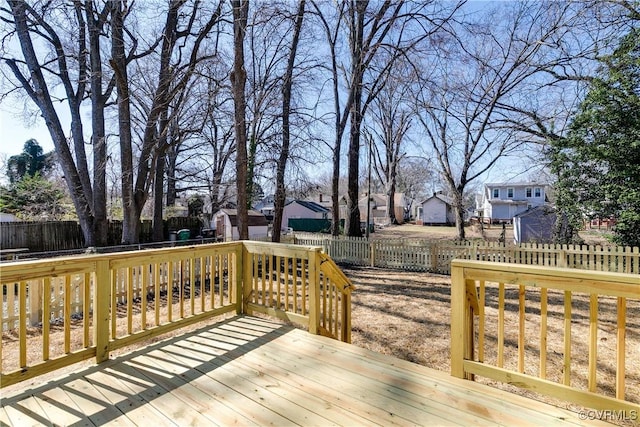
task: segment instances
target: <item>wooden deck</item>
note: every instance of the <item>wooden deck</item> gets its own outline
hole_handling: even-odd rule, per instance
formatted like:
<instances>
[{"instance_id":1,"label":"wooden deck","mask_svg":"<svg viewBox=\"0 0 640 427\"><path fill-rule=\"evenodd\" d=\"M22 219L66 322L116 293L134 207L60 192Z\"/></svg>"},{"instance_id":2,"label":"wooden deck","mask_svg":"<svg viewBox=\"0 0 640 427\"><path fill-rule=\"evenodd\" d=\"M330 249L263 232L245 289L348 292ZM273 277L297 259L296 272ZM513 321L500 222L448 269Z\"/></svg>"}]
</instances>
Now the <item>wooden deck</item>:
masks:
<instances>
[{"instance_id":1,"label":"wooden deck","mask_svg":"<svg viewBox=\"0 0 640 427\"><path fill-rule=\"evenodd\" d=\"M140 425L157 427L167 425L193 426L230 425L350 425L592 425L594 421L581 421L578 414L472 382L454 378L444 373L276 323L253 317L236 317L215 325L163 341L98 365L91 366L40 386L25 385L22 390L9 394L3 391L0 420L3 425Z\"/></svg>"}]
</instances>

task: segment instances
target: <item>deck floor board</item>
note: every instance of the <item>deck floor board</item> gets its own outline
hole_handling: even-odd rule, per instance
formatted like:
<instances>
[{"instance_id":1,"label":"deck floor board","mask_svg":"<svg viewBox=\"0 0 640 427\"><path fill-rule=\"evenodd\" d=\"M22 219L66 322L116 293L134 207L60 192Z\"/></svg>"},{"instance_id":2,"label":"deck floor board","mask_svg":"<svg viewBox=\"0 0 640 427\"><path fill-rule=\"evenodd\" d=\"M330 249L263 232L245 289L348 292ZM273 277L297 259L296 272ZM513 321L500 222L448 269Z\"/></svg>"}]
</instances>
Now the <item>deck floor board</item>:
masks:
<instances>
[{"instance_id":1,"label":"deck floor board","mask_svg":"<svg viewBox=\"0 0 640 427\"><path fill-rule=\"evenodd\" d=\"M579 420L579 414L469 381L458 380L442 372L326 338L262 319L247 317L237 317L218 324L153 344L99 365L89 367L29 389L15 390L1 398L0 425L112 425L169 426L291 425L312 426L339 425L452 425L594 425L603 423Z\"/></svg>"}]
</instances>

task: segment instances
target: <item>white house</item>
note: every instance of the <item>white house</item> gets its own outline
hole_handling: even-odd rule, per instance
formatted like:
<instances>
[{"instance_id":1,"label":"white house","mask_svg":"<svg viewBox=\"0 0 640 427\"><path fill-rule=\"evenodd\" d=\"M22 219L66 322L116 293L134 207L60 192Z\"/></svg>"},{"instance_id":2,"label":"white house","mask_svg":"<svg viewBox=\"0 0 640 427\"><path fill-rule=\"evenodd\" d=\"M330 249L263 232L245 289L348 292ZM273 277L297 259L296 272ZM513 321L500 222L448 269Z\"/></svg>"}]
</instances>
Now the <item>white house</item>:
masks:
<instances>
[{"instance_id":1,"label":"white house","mask_svg":"<svg viewBox=\"0 0 640 427\"><path fill-rule=\"evenodd\" d=\"M312 201L298 200L293 200L285 205L283 209L282 228L285 229L288 227L289 219L329 219L329 209L328 209L321 205Z\"/></svg>"},{"instance_id":2,"label":"white house","mask_svg":"<svg viewBox=\"0 0 640 427\"><path fill-rule=\"evenodd\" d=\"M514 216L535 207L543 205L548 201L546 194L548 186L546 184L531 182L526 182L522 183L491 183L485 184L482 199L482 205L477 208L482 214L482 216L494 222L499 221L511 221Z\"/></svg>"},{"instance_id":3,"label":"white house","mask_svg":"<svg viewBox=\"0 0 640 427\"><path fill-rule=\"evenodd\" d=\"M432 196L422 202L419 210L417 220L419 224L428 225L448 225L455 224L455 213L452 199L440 193L434 193Z\"/></svg>"},{"instance_id":4,"label":"white house","mask_svg":"<svg viewBox=\"0 0 640 427\"><path fill-rule=\"evenodd\" d=\"M218 240L226 241L239 240L237 209L221 209L213 215L211 222L211 228L215 230L215 235ZM265 216L261 213L253 210L249 210L248 223L249 239L260 238L266 237L268 233L268 222Z\"/></svg>"}]
</instances>

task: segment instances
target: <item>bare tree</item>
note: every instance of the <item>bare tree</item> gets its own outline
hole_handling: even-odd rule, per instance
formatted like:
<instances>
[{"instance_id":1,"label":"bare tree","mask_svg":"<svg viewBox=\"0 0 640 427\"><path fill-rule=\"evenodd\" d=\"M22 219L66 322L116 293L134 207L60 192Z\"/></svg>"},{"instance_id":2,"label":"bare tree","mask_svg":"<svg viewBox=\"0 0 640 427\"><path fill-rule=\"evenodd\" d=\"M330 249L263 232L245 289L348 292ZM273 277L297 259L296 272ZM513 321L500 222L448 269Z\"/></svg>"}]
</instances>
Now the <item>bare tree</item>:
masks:
<instances>
[{"instance_id":1,"label":"bare tree","mask_svg":"<svg viewBox=\"0 0 640 427\"><path fill-rule=\"evenodd\" d=\"M481 177L503 157L521 154L532 140L531 134L525 136L522 126L534 119L530 131L542 124L547 138L553 130L552 111L545 109L538 96L542 92L550 95L552 86L559 83L557 73L570 69L576 58L558 47L559 40L568 36L581 17L581 8L571 3L555 3L519 2L500 7L498 12L486 13L480 20L456 27L456 37L444 42L433 62L422 66L432 71L424 80L419 99L419 118L431 149L454 200L458 237L464 240L464 197L468 184Z\"/></svg>"},{"instance_id":2,"label":"bare tree","mask_svg":"<svg viewBox=\"0 0 640 427\"><path fill-rule=\"evenodd\" d=\"M247 77L245 68L244 51L244 43L247 25L249 5L249 0L230 0L233 10L234 54L233 69L230 75L234 105L236 152L237 205L238 230L240 239L248 239L248 196L246 192L247 186L247 139L245 86Z\"/></svg>"},{"instance_id":3,"label":"bare tree","mask_svg":"<svg viewBox=\"0 0 640 427\"><path fill-rule=\"evenodd\" d=\"M459 8L459 4L441 6L434 2L408 3L390 0L378 3L345 0L338 3L334 17L326 11L326 4L313 3L328 42L332 63L331 68L334 99L335 128L333 193L334 228L333 232L337 234L336 219L339 207L337 190L340 168L337 158L340 154L343 134L349 124L347 209L346 234L354 236L361 235L358 203L359 193L358 177L360 172L360 138L361 126L369 106L386 82L395 61L406 56L423 41L440 31L442 27ZM339 45L342 41L340 26L347 26L348 60L345 64L340 61ZM344 89L341 85L341 71L345 74ZM373 62L383 54L386 61Z\"/></svg>"},{"instance_id":4,"label":"bare tree","mask_svg":"<svg viewBox=\"0 0 640 427\"><path fill-rule=\"evenodd\" d=\"M293 74L298 44L302 27L305 10L305 0L300 0L295 18L294 31L291 43L291 46L282 85L282 145L277 163L276 184L276 188L274 204L274 216L272 232L272 241L279 242L282 223L283 210L285 203L286 194L285 187L285 173L287 162L289 158L290 142L291 137L290 132L290 123L291 99L293 80Z\"/></svg>"},{"instance_id":5,"label":"bare tree","mask_svg":"<svg viewBox=\"0 0 640 427\"><path fill-rule=\"evenodd\" d=\"M3 19L13 24L21 49L21 57L3 55L4 62L8 65L17 81L16 85L22 89L39 109L49 131L69 189L87 246L106 245L107 230L106 219L106 162L107 156L104 119L104 109L114 83L108 80L106 86L101 66L101 39L108 16L108 6L98 9L92 0L83 2L76 0L69 4L54 4L47 2L32 6L24 1L8 1L9 9L2 8ZM90 93L92 112L93 180L85 148L84 129L80 108L88 92ZM67 138L61 120L53 105L58 84L62 87L63 97L71 117L71 142ZM35 39L39 50L47 50L47 55L37 54L34 45ZM65 40L63 30L73 39Z\"/></svg>"},{"instance_id":6,"label":"bare tree","mask_svg":"<svg viewBox=\"0 0 640 427\"><path fill-rule=\"evenodd\" d=\"M213 10L207 10L198 2L193 3L190 10L183 10L187 0L170 2L163 31L159 40L161 48L157 76L157 84L145 118L136 167L133 160L130 105L132 101L129 92L131 84L126 72L124 45L124 29L117 25L123 12L121 2L115 2L112 11L114 26L114 43L112 64L117 78L120 132L121 158L123 169L122 177L124 212L122 242L127 243L134 243L138 241L140 228L140 217L148 196L154 176L160 179L153 171L159 166L158 157L164 157L168 142L166 136L173 118L168 115L172 101L185 99L184 95L193 77L196 66L209 56L202 54L200 50L213 28L220 21L222 4L218 3ZM195 19L205 14L209 16L199 26L200 20ZM179 45L179 54L175 51ZM179 111L179 107L172 110Z\"/></svg>"},{"instance_id":7,"label":"bare tree","mask_svg":"<svg viewBox=\"0 0 640 427\"><path fill-rule=\"evenodd\" d=\"M393 76L381 90L372 104L370 125L366 127L375 135L372 146L374 169L379 180L384 186L387 199L387 212L390 223L397 223L395 212L395 196L400 162L405 154L404 149L408 132L411 126L412 106L405 101L410 98L410 81L415 77L412 73L412 68L402 61L397 61L393 68Z\"/></svg>"}]
</instances>

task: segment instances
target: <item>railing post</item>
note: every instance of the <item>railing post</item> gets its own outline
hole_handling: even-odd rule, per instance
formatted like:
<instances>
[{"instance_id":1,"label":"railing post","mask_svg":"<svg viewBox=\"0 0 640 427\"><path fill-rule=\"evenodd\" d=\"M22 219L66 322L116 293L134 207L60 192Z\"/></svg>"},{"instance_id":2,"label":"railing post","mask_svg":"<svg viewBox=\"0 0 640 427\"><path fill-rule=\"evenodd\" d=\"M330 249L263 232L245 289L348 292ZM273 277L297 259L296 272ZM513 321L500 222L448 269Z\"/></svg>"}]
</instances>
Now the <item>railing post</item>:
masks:
<instances>
[{"instance_id":1,"label":"railing post","mask_svg":"<svg viewBox=\"0 0 640 427\"><path fill-rule=\"evenodd\" d=\"M314 248L309 251L308 269L309 303L309 333L316 335L319 333L320 319L320 268L319 264L320 260L320 248Z\"/></svg>"},{"instance_id":2,"label":"railing post","mask_svg":"<svg viewBox=\"0 0 640 427\"><path fill-rule=\"evenodd\" d=\"M253 254L250 254L243 242L239 242L242 246L242 268L241 272L242 276L242 284L241 289L242 296L241 300L242 304L242 314L250 314L248 305L252 298L253 288L253 277L254 273L253 271L254 265Z\"/></svg>"},{"instance_id":3,"label":"railing post","mask_svg":"<svg viewBox=\"0 0 640 427\"><path fill-rule=\"evenodd\" d=\"M466 318L465 314L466 308L466 289L463 267L455 265L455 261L452 261L451 268L451 347L451 375L458 378L465 378L464 373L464 362L465 346L466 342L465 337L467 336L465 332Z\"/></svg>"},{"instance_id":4,"label":"railing post","mask_svg":"<svg viewBox=\"0 0 640 427\"><path fill-rule=\"evenodd\" d=\"M235 288L234 287L235 296L236 314L239 315L243 314L244 310L243 300L244 290L243 288L244 284L244 257L246 250L243 243L239 242L235 252L235 262L233 279Z\"/></svg>"},{"instance_id":5,"label":"railing post","mask_svg":"<svg viewBox=\"0 0 640 427\"><path fill-rule=\"evenodd\" d=\"M96 363L100 363L109 359L110 316L110 308L112 285L110 279L110 273L109 262L106 258L96 261L96 267L94 279L94 320L94 342L96 346Z\"/></svg>"}]
</instances>

